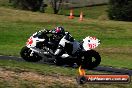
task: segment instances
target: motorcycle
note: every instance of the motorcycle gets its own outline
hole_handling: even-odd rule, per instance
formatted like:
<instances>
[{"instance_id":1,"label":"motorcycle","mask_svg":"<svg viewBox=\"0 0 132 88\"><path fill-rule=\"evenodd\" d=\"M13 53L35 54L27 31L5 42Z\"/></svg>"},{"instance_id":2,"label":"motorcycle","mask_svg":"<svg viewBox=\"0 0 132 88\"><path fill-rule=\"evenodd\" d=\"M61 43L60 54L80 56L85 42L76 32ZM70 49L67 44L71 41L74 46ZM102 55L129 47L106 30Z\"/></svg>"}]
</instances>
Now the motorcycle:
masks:
<instances>
[{"instance_id":1,"label":"motorcycle","mask_svg":"<svg viewBox=\"0 0 132 88\"><path fill-rule=\"evenodd\" d=\"M65 47L63 49L63 53L60 57L56 58L54 58L54 55L53 55L58 46L59 42L60 41L66 41L65 37L60 40L58 40L54 38L52 34L46 34L45 31L47 30L42 30L44 31L39 31L35 33L30 37L26 43L26 47L25 45L21 50L20 54L23 59L29 62L35 62L39 61L43 59L48 59L48 60L52 59L53 60L55 64L60 65L68 64L69 65L75 65L75 64L79 66L81 65L83 67L81 68L92 69L96 67L100 64L101 60L101 58L98 52L94 50L92 49L94 49L100 44L100 40L95 37L93 37L89 36L83 39L84 40L80 42L76 41L72 36L70 39L71 43L65 42Z\"/></svg>"}]
</instances>

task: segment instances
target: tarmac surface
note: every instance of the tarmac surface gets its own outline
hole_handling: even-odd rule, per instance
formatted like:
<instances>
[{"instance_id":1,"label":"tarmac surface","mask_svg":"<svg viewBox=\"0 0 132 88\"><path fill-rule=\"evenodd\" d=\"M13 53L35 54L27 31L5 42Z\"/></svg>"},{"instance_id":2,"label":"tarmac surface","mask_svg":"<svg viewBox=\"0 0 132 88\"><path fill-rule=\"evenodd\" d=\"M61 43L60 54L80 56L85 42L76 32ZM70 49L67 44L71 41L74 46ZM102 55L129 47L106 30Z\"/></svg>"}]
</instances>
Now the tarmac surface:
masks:
<instances>
[{"instance_id":1,"label":"tarmac surface","mask_svg":"<svg viewBox=\"0 0 132 88\"><path fill-rule=\"evenodd\" d=\"M127 74L131 76L132 76L132 69L122 68L118 68L107 66L99 66L90 71L103 72L107 73L110 74L108 73L117 74ZM0 56L0 60L14 60L20 62L18 61L22 62L25 62L21 57L9 56ZM43 61L43 60L40 61L36 63L41 64L46 64L55 65L52 63Z\"/></svg>"}]
</instances>

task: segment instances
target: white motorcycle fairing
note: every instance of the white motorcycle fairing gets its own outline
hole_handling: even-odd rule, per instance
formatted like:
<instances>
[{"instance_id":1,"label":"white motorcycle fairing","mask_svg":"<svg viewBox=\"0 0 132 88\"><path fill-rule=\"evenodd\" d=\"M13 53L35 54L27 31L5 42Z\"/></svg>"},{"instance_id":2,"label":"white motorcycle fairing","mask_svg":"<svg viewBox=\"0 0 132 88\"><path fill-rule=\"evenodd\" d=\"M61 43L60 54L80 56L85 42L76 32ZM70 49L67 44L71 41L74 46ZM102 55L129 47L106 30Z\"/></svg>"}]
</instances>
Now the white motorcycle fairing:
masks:
<instances>
[{"instance_id":1,"label":"white motorcycle fairing","mask_svg":"<svg viewBox=\"0 0 132 88\"><path fill-rule=\"evenodd\" d=\"M101 60L101 57L98 52L95 51L94 48L98 47L99 43L100 45L100 40L95 37L91 37L89 36L84 39L80 42L76 41L69 33L65 34L65 38L63 35L63 38L59 41L52 40L53 38L51 34L51 36L47 34L48 33L44 31L41 31L34 33L28 40L26 43L26 47L25 45L21 50L20 54L22 58L26 61L31 62L36 62L41 60L44 59L44 61L53 61L56 65L60 65L67 64L71 66L77 64L78 66L83 65L81 66L88 69L92 69L96 67L100 64ZM93 58L94 60L94 61L92 60ZM65 51L62 51L63 50Z\"/></svg>"},{"instance_id":2,"label":"white motorcycle fairing","mask_svg":"<svg viewBox=\"0 0 132 88\"><path fill-rule=\"evenodd\" d=\"M45 41L45 39L41 39L37 37L35 38L32 36L31 36L26 43L26 46L29 48L36 47L37 42L41 42Z\"/></svg>"},{"instance_id":3,"label":"white motorcycle fairing","mask_svg":"<svg viewBox=\"0 0 132 88\"><path fill-rule=\"evenodd\" d=\"M83 38L83 50L86 51L93 49L94 49L100 44L100 40L95 37L88 36L88 38L87 36L84 40ZM73 45L73 49L72 54L76 53L77 51L81 49L80 47L80 43L75 40L74 41L74 42L67 41L67 40L63 37L60 42L59 44L63 46L64 47L65 47L65 43L71 43ZM69 57L69 55L67 54L63 54L62 57Z\"/></svg>"},{"instance_id":4,"label":"white motorcycle fairing","mask_svg":"<svg viewBox=\"0 0 132 88\"><path fill-rule=\"evenodd\" d=\"M100 43L100 40L95 37L91 37L89 36L84 39L83 40L83 46L84 50L88 51L89 50L96 48Z\"/></svg>"}]
</instances>

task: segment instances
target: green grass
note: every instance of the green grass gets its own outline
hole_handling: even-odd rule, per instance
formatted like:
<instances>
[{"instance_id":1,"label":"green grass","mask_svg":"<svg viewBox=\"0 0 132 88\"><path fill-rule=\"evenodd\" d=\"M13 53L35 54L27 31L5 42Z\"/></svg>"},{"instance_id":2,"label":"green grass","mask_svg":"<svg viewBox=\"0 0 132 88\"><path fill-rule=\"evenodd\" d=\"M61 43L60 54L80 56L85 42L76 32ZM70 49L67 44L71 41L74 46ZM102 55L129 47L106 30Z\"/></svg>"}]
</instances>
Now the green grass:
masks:
<instances>
[{"instance_id":1,"label":"green grass","mask_svg":"<svg viewBox=\"0 0 132 88\"><path fill-rule=\"evenodd\" d=\"M8 80L0 78L0 84L1 82L0 88L15 88L13 87L22 88L42 88L40 87L49 88L79 88L77 87L82 88L89 88L93 87L95 88L99 88L100 85L101 87L102 88L112 88L110 87L117 88L130 88L132 84L131 83L129 84L92 84L78 85L76 82L76 80L73 80L73 82L69 83L63 83L63 84L56 81L54 81L51 85L51 83L47 85L47 81L45 84L45 82L29 80L24 79L20 78L18 74L26 72L33 72L33 73L45 76L49 76L47 75L54 77L59 76L63 76L64 78L69 77L73 78L74 79L78 76L78 69L74 69L70 68L59 67L51 65L50 66L45 64L40 64L24 62L19 62L11 60L0 60L0 64L1 68L4 68L5 70L6 72L6 70L16 72L16 73L18 76L14 77L13 75L12 78L8 78L11 80L6 81ZM89 71L86 71L86 74L105 74L103 73Z\"/></svg>"},{"instance_id":2,"label":"green grass","mask_svg":"<svg viewBox=\"0 0 132 88\"><path fill-rule=\"evenodd\" d=\"M107 17L106 13L107 11L107 5L103 5L101 6L88 7L78 8L73 9L73 13L75 16L79 17L81 11L82 11L85 18L99 19L103 18L102 19L104 18L105 20ZM59 13L59 14L68 15L70 14L70 10L68 9L62 9Z\"/></svg>"},{"instance_id":3,"label":"green grass","mask_svg":"<svg viewBox=\"0 0 132 88\"><path fill-rule=\"evenodd\" d=\"M76 76L78 72L77 73L78 70L77 69L67 68L51 65L50 66L45 64L40 64L32 63L24 62L20 62L18 63L17 61L9 60L5 61L7 60L0 60L0 66L6 68L6 69L10 69L18 72L20 71L21 73L22 69L26 71L38 72L38 73L46 75L54 75L52 74L56 75L59 74L57 75L70 76ZM90 73L92 73L91 71Z\"/></svg>"},{"instance_id":4,"label":"green grass","mask_svg":"<svg viewBox=\"0 0 132 88\"><path fill-rule=\"evenodd\" d=\"M68 19L68 16L64 16L69 14L69 10L64 10L59 13L64 15L56 15L50 14L48 13L52 13L50 8L49 12L47 8L47 13L31 12L29 11L15 10L12 8L6 8L10 6L6 4L7 0L0 0L0 55L8 55L19 56L19 53L21 49L25 44L25 43L30 36L35 32L43 28L52 29L56 26L62 25L68 31L72 34L74 38L80 41L87 36L95 36L101 40L101 45L96 49L100 54L102 58L102 60L101 65L110 66L121 68L123 67L126 68L132 69L132 29L132 22L114 21L108 20L106 14L107 6L98 6L92 7L78 8L74 10L74 14L77 16L79 15L81 10L83 10L85 17L84 21L80 22L78 17L72 20ZM24 62L20 62L9 60L0 60L0 67L19 72L24 71L29 71L37 73L44 75L60 75L72 77L76 77L78 73L78 70L76 69L59 67L51 65ZM85 88L100 88L98 87L107 88L131 88L132 83L128 84L89 84L80 86L80 85L70 85L61 84L57 82L56 82L51 85L47 86L50 88L78 88L76 87ZM38 83L25 80L15 79L20 82L18 82L18 88L41 88L37 86L41 84L42 83ZM13 85L16 81L12 81L15 82L13 83L9 81L2 80L0 76L0 88L12 88L16 87L17 84ZM88 74L104 74L97 72L87 71ZM43 83L42 86L44 86Z\"/></svg>"},{"instance_id":5,"label":"green grass","mask_svg":"<svg viewBox=\"0 0 132 88\"><path fill-rule=\"evenodd\" d=\"M12 5L10 4L9 2L8 4L9 0L0 0L0 7L10 7Z\"/></svg>"},{"instance_id":6,"label":"green grass","mask_svg":"<svg viewBox=\"0 0 132 88\"><path fill-rule=\"evenodd\" d=\"M42 29L43 28L52 29L56 26L62 25L68 31L73 35L73 37L79 41L80 41L87 36L95 36L101 40L101 44L96 50L101 54L102 60L101 65L105 65L119 67L119 68L123 67L132 69L132 58L131 60L132 54L131 56L132 50L132 29L132 24L131 22L113 21L108 20L108 21L92 19L84 19L84 21L80 22L79 23L78 18L71 20L66 16L56 15L44 13L46 14L44 14L36 12L32 12L15 10L2 7L0 9L1 16L0 17L0 54L4 55L8 55L19 56L19 53L21 49L25 44L25 43L30 36L35 32ZM98 9L100 7L99 5Z\"/></svg>"},{"instance_id":7,"label":"green grass","mask_svg":"<svg viewBox=\"0 0 132 88\"><path fill-rule=\"evenodd\" d=\"M65 67L52 65L45 64L41 64L29 62L20 62L13 60L0 60L0 66L1 68L5 68L5 69L17 72L29 72L27 71L32 72L36 72L42 75L46 75L57 76L57 75L62 76L75 77L79 75L78 68ZM86 74L105 74L101 72L95 72L90 70L86 70Z\"/></svg>"},{"instance_id":8,"label":"green grass","mask_svg":"<svg viewBox=\"0 0 132 88\"><path fill-rule=\"evenodd\" d=\"M73 14L75 17L79 17L80 15L81 10L83 13L84 18L96 19L103 20L108 20L107 13L107 9L108 11L107 6L108 5L102 5L100 6L92 6L88 7L76 8L73 9ZM70 14L70 9L68 9L62 8L59 12L58 14L60 15L69 16ZM45 11L47 13L53 14L53 8L52 10L51 6L48 6Z\"/></svg>"}]
</instances>

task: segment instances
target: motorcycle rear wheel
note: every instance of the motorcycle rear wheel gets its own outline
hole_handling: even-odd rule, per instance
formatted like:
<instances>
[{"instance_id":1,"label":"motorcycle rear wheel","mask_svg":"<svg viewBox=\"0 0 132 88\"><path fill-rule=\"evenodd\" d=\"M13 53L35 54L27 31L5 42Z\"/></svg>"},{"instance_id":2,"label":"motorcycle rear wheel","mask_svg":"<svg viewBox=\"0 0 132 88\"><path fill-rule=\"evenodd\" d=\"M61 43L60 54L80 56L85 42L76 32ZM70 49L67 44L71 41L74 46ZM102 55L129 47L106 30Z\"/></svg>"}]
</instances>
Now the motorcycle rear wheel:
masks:
<instances>
[{"instance_id":1,"label":"motorcycle rear wheel","mask_svg":"<svg viewBox=\"0 0 132 88\"><path fill-rule=\"evenodd\" d=\"M41 57L36 53L34 52L32 56L30 55L31 51L30 48L29 48L26 46L22 48L20 54L22 58L26 61L31 62L37 62L41 60L43 58Z\"/></svg>"},{"instance_id":2,"label":"motorcycle rear wheel","mask_svg":"<svg viewBox=\"0 0 132 88\"><path fill-rule=\"evenodd\" d=\"M82 68L88 69L92 69L96 67L100 64L101 60L101 58L99 54L99 53L94 50L88 50L90 51L86 51L84 54L84 58L82 62ZM94 62L93 60L94 58Z\"/></svg>"}]
</instances>

